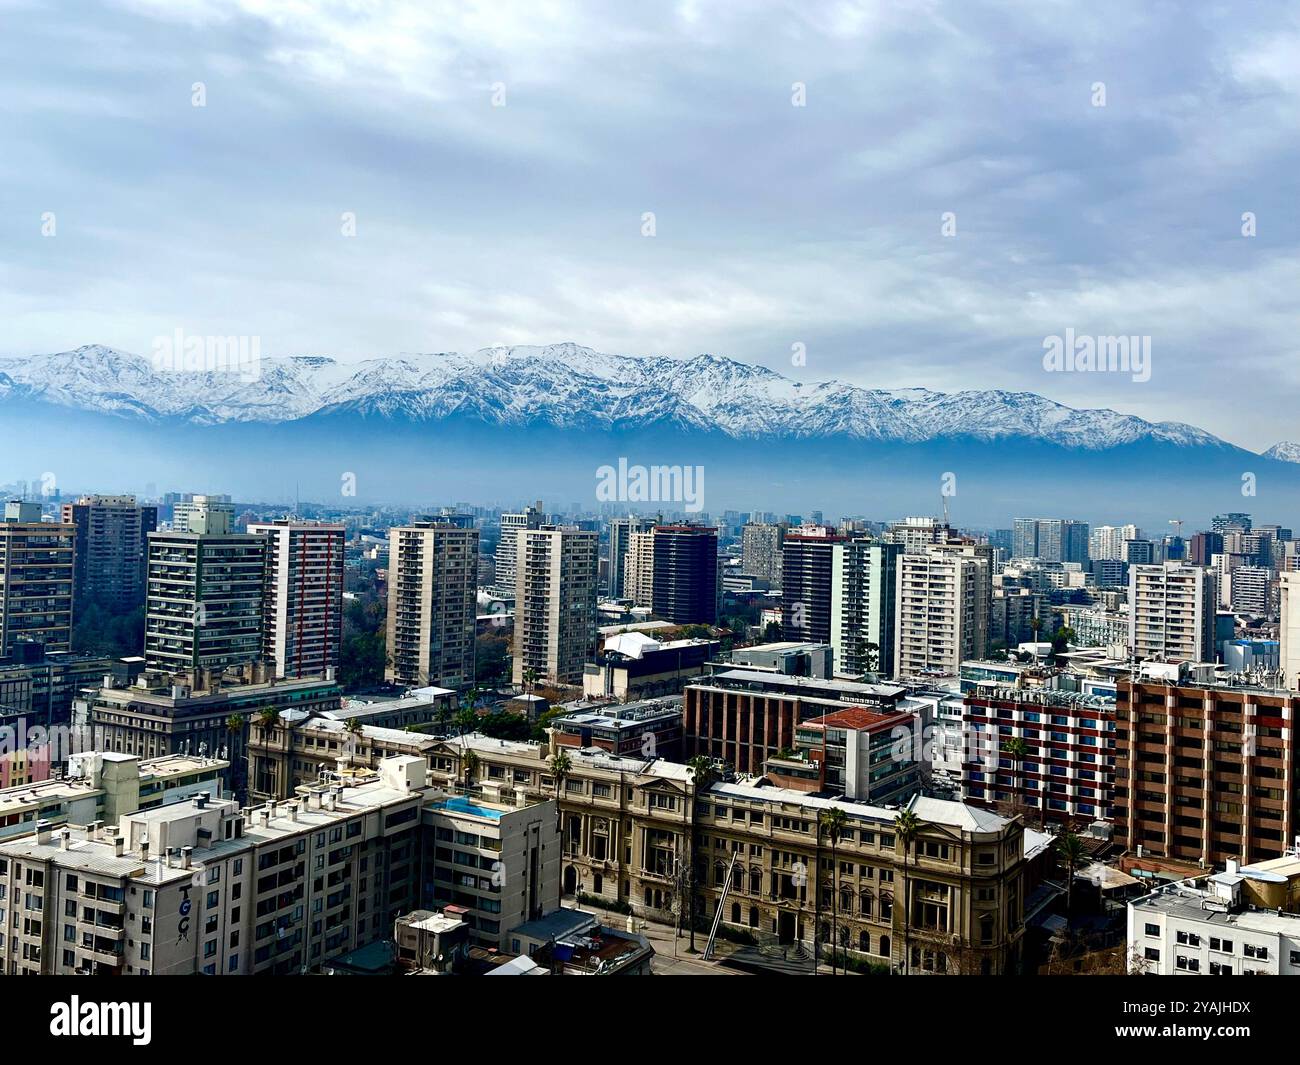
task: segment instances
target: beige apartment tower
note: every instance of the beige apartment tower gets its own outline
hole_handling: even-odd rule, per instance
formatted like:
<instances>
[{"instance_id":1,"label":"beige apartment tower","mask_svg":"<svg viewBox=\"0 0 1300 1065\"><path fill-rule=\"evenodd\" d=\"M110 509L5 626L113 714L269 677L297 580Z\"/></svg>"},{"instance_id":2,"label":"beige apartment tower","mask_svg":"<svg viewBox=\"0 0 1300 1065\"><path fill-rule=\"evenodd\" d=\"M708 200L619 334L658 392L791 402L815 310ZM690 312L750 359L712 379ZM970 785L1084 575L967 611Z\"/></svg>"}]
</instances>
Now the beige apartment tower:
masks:
<instances>
[{"instance_id":1,"label":"beige apartment tower","mask_svg":"<svg viewBox=\"0 0 1300 1065\"><path fill-rule=\"evenodd\" d=\"M518 530L516 542L516 568L513 682L520 685L529 669L537 678L564 685L581 685L585 664L593 659L596 648L596 613L598 570L598 533L570 527L549 526L538 530Z\"/></svg>"},{"instance_id":2,"label":"beige apartment tower","mask_svg":"<svg viewBox=\"0 0 1300 1065\"><path fill-rule=\"evenodd\" d=\"M391 529L388 586L387 648L389 659L384 675L388 681L415 686L467 687L475 682L475 637L478 531L429 519Z\"/></svg>"},{"instance_id":3,"label":"beige apartment tower","mask_svg":"<svg viewBox=\"0 0 1300 1065\"><path fill-rule=\"evenodd\" d=\"M1214 635L1217 594L1216 577L1210 569L1178 563L1166 563L1162 565L1135 565L1130 568L1129 599L1130 604L1129 647L1132 653L1141 660L1206 662L1215 660Z\"/></svg>"},{"instance_id":4,"label":"beige apartment tower","mask_svg":"<svg viewBox=\"0 0 1300 1065\"><path fill-rule=\"evenodd\" d=\"M987 561L975 555L947 549L947 545L933 545L925 551L901 555L897 564L898 581L894 676L901 679L929 672L957 676L962 660L983 656L987 623L989 575Z\"/></svg>"}]
</instances>

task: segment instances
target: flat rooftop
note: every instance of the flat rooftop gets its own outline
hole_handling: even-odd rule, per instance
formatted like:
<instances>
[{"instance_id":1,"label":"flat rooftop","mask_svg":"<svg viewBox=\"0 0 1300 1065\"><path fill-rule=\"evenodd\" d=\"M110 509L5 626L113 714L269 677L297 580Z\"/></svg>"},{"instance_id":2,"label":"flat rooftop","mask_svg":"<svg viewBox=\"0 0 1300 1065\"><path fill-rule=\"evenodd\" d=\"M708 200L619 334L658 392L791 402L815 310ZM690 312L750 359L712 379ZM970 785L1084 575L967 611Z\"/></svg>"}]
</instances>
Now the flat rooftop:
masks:
<instances>
[{"instance_id":1,"label":"flat rooftop","mask_svg":"<svg viewBox=\"0 0 1300 1065\"><path fill-rule=\"evenodd\" d=\"M793 676L765 671L740 668L733 668L706 675L690 683L690 687L706 687L720 682L726 684L757 684L772 688L784 688L811 695L821 692L843 695L855 695L891 699L895 699L905 694L906 688L898 684L871 683L843 680Z\"/></svg>"}]
</instances>

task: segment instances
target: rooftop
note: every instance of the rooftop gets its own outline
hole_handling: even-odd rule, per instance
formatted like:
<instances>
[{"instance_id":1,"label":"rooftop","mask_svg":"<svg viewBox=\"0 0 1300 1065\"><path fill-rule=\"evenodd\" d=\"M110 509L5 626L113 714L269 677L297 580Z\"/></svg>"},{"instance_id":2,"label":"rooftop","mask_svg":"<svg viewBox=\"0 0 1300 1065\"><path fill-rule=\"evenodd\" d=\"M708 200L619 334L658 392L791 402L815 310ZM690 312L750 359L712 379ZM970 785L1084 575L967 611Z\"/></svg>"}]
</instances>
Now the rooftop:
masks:
<instances>
[{"instance_id":1,"label":"rooftop","mask_svg":"<svg viewBox=\"0 0 1300 1065\"><path fill-rule=\"evenodd\" d=\"M814 696L820 692L832 696L857 696L891 699L896 699L906 693L906 688L896 684L876 684L844 680L793 676L765 671L739 668L730 668L701 678L691 683L690 687L705 687L716 684L729 685L755 684L769 688L793 689L796 693Z\"/></svg>"},{"instance_id":2,"label":"rooftop","mask_svg":"<svg viewBox=\"0 0 1300 1065\"><path fill-rule=\"evenodd\" d=\"M896 723L900 717L910 716L904 710L883 713L866 708L857 706L835 711L825 715L800 722L797 728L832 728L852 730L867 730L883 724Z\"/></svg>"}]
</instances>

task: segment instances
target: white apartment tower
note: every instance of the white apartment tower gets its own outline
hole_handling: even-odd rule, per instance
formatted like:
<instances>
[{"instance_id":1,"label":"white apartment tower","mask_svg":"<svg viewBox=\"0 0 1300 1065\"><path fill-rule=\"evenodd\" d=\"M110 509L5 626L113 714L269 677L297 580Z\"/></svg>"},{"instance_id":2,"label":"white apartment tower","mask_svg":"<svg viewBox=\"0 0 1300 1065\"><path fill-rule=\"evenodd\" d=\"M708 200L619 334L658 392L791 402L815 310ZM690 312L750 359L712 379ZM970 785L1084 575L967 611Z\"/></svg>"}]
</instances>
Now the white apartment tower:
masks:
<instances>
[{"instance_id":1,"label":"white apartment tower","mask_svg":"<svg viewBox=\"0 0 1300 1065\"><path fill-rule=\"evenodd\" d=\"M477 556L479 537L478 529L463 528L433 519L391 529L388 585L387 647L389 658L384 677L391 682L420 686L465 687L474 683Z\"/></svg>"},{"instance_id":2,"label":"white apartment tower","mask_svg":"<svg viewBox=\"0 0 1300 1065\"><path fill-rule=\"evenodd\" d=\"M646 532L653 528L654 519L631 516L613 519L609 527L609 551L608 574L609 595L610 599L621 599L627 597L625 576L626 572L626 561L633 533Z\"/></svg>"},{"instance_id":3,"label":"white apartment tower","mask_svg":"<svg viewBox=\"0 0 1300 1065\"><path fill-rule=\"evenodd\" d=\"M904 550L901 544L861 538L833 545L830 638L836 672L842 676L859 676L869 673L889 674L894 666L894 646L898 581L898 561Z\"/></svg>"},{"instance_id":4,"label":"white apartment tower","mask_svg":"<svg viewBox=\"0 0 1300 1065\"><path fill-rule=\"evenodd\" d=\"M250 523L247 532L267 538L265 586L263 609L263 658L273 666L277 678L294 678L322 676L339 665L342 631L345 532L344 525L285 518L266 523Z\"/></svg>"},{"instance_id":5,"label":"white apartment tower","mask_svg":"<svg viewBox=\"0 0 1300 1065\"><path fill-rule=\"evenodd\" d=\"M1217 599L1215 575L1209 569L1172 562L1159 565L1137 565L1130 568L1129 597L1130 606L1129 649L1140 660L1208 662L1215 660L1214 631Z\"/></svg>"},{"instance_id":6,"label":"white apartment tower","mask_svg":"<svg viewBox=\"0 0 1300 1065\"><path fill-rule=\"evenodd\" d=\"M522 529L538 529L545 523L545 515L542 509L542 501L538 500L534 505L528 506L520 513L502 513L500 520L500 535L494 557L495 586L498 596L509 597L515 594L516 556L516 543L518 532Z\"/></svg>"},{"instance_id":7,"label":"white apartment tower","mask_svg":"<svg viewBox=\"0 0 1300 1065\"><path fill-rule=\"evenodd\" d=\"M592 660L596 651L598 558L598 533L570 527L549 526L536 530L522 529L517 532L513 674L514 684L523 684L525 671L531 669L537 678L565 685L581 685L585 663Z\"/></svg>"},{"instance_id":8,"label":"white apartment tower","mask_svg":"<svg viewBox=\"0 0 1300 1065\"><path fill-rule=\"evenodd\" d=\"M936 671L956 676L964 659L982 657L986 650L983 639L987 626L989 574L987 560L974 555L947 551L938 544L923 552L903 554L898 561L898 582L894 677L903 678Z\"/></svg>"},{"instance_id":9,"label":"white apartment tower","mask_svg":"<svg viewBox=\"0 0 1300 1065\"><path fill-rule=\"evenodd\" d=\"M1093 527L1089 539L1089 560L1124 560L1124 542L1141 539L1141 533L1136 525L1129 524L1120 526L1105 525Z\"/></svg>"}]
</instances>

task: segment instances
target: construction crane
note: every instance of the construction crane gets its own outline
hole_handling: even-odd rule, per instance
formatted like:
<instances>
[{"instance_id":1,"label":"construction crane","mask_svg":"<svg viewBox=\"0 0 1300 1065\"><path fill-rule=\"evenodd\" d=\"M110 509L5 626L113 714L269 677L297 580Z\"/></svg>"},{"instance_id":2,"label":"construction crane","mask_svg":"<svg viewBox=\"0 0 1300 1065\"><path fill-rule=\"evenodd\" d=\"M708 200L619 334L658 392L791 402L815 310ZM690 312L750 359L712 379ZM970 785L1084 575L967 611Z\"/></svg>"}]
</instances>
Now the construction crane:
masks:
<instances>
[{"instance_id":1,"label":"construction crane","mask_svg":"<svg viewBox=\"0 0 1300 1065\"><path fill-rule=\"evenodd\" d=\"M1181 540L1181 530L1183 523L1183 519L1169 519L1169 523L1175 527L1175 535Z\"/></svg>"}]
</instances>

